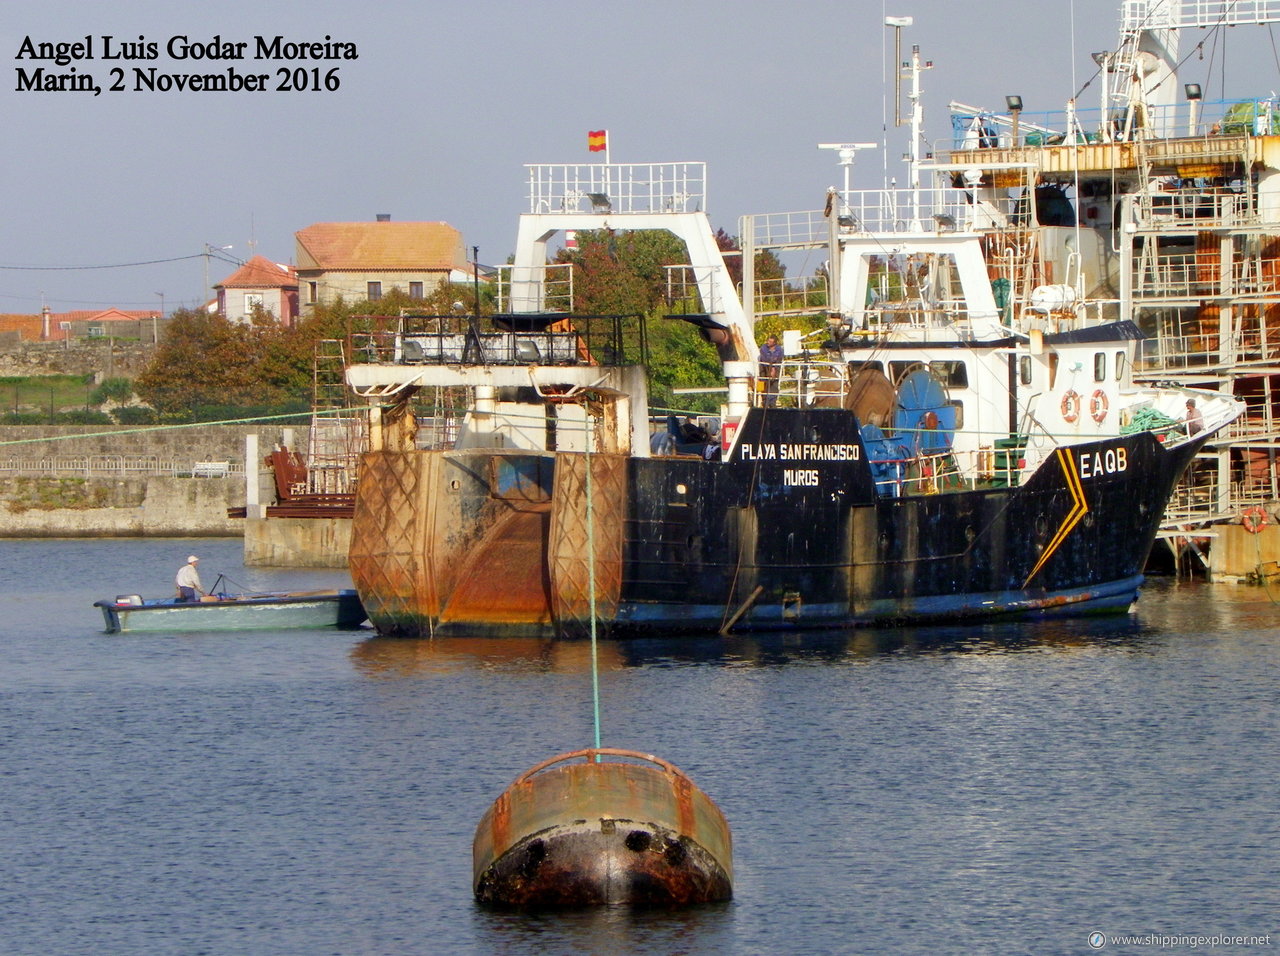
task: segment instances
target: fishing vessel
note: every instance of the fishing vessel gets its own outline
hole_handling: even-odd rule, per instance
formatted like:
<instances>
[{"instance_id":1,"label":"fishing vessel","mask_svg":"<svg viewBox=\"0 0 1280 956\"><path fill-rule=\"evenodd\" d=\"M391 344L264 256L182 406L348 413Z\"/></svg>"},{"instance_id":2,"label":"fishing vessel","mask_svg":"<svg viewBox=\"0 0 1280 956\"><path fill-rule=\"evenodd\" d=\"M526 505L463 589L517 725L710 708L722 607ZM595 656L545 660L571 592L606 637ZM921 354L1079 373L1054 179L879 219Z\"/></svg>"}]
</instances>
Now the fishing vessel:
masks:
<instances>
[{"instance_id":1,"label":"fishing vessel","mask_svg":"<svg viewBox=\"0 0 1280 956\"><path fill-rule=\"evenodd\" d=\"M912 155L905 187L851 190L848 175L860 143L831 143L846 173L844 188L826 187L814 211L743 217L741 296L709 226L705 167L698 163L532 165L502 312L486 323L449 317L406 318L351 345L347 384L368 403L371 451L362 458L349 567L371 621L382 633L578 635L593 622L613 634L889 624L945 619L1119 611L1131 606L1179 480L1200 454L1191 487L1210 482L1218 522L1233 431L1250 405L1222 390L1168 384L1166 309L1155 309L1140 292L1185 259L1172 249L1215 247L1204 266L1220 283L1276 275L1248 227L1271 219L1268 133L1186 130L1160 111L1144 65L1168 60L1171 4L1156 0L1139 16L1126 4L1120 47L1109 63L1103 122L1090 133L1072 103L1056 127L1029 121L1013 98L1004 117L953 104L953 148ZM559 307L547 245L560 234L586 230L668 229L689 254L681 314L718 358L724 382L715 443L678 442L677 423L652 425L644 323L627 317L578 315ZM786 312L787 286L768 297L752 272L761 250L821 249L824 272L786 281L809 294L821 282L821 330L783 332L782 356L762 362L754 329L767 310ZM1260 298L1215 297L1216 315L1252 316L1261 339L1232 334L1232 348L1266 347L1270 307ZM912 144L921 143L918 51L912 51ZM1198 371L1188 383L1227 385L1225 375ZM1176 173L1184 177L1182 192L1152 186ZM444 396L464 401L462 413L444 414Z\"/></svg>"},{"instance_id":2,"label":"fishing vessel","mask_svg":"<svg viewBox=\"0 0 1280 956\"><path fill-rule=\"evenodd\" d=\"M512 308L487 326L452 327L447 318L404 322L353 347L370 361L348 367L349 386L370 402L372 450L362 458L350 554L350 571L372 624L386 634L579 634L593 620L613 633L880 624L947 618L1115 610L1131 605L1173 485L1204 442L1240 415L1240 403L1212 392L1136 386L1131 375L1139 332L1129 320L1086 322L1061 290L1044 292L1045 308L1010 314L997 305L981 234L964 191L944 187L909 220L843 214L858 198L844 195L827 220L838 285L827 338L815 349L796 349L781 362L776 390L765 389L751 320L735 294L701 202L701 165L531 167L531 211L523 216L512 281ZM718 442L708 453L653 455L642 323L546 311L546 241L559 230L604 226L668 230L685 240L702 310L685 315L720 358L727 393ZM432 420L427 447L421 447L412 397L422 390L458 389L469 405L447 428ZM574 208L610 188L609 211ZM1198 431L1179 422L1191 398L1201 414Z\"/></svg>"}]
</instances>

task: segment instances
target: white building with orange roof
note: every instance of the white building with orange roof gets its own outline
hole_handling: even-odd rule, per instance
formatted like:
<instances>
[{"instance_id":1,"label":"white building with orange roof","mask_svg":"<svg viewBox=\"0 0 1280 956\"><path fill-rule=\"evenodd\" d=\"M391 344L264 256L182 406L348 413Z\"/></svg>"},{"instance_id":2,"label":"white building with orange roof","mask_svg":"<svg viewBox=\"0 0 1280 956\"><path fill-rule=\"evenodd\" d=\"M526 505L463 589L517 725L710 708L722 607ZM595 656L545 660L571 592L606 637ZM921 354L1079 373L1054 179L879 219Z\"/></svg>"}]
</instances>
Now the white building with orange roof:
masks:
<instances>
[{"instance_id":1,"label":"white building with orange roof","mask_svg":"<svg viewBox=\"0 0 1280 956\"><path fill-rule=\"evenodd\" d=\"M298 313L298 298L299 282L293 266L275 263L260 255L255 255L232 274L213 287L217 295L217 311L231 322L249 323L257 309L273 315L285 326L293 325Z\"/></svg>"}]
</instances>

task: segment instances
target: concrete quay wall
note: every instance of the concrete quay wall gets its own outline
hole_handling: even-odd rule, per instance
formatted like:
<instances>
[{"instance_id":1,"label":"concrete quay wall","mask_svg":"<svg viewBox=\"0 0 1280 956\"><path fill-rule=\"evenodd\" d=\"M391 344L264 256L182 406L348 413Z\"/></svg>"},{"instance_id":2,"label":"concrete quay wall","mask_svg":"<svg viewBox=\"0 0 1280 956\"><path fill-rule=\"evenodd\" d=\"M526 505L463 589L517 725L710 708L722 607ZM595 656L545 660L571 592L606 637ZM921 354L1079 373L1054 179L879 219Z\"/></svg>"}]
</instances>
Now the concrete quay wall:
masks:
<instances>
[{"instance_id":1,"label":"concrete quay wall","mask_svg":"<svg viewBox=\"0 0 1280 956\"><path fill-rule=\"evenodd\" d=\"M245 505L244 480L238 477L216 479L151 476L144 478L92 478L0 477L0 537L140 537L241 536L244 520L228 518L227 509Z\"/></svg>"},{"instance_id":2,"label":"concrete quay wall","mask_svg":"<svg viewBox=\"0 0 1280 956\"><path fill-rule=\"evenodd\" d=\"M246 436L257 435L260 456L265 457L277 443L296 449L307 438L304 426L256 425L208 425L154 430L89 426L0 426L0 537L170 537L219 536L244 537L246 565L282 567L345 568L350 536L350 519L228 518L227 510L245 507L247 498L244 475ZM115 457L132 460L153 458L161 462L227 461L233 472L225 477L192 477L185 474L114 474L67 466L71 459L100 459ZM257 501L266 505L275 500L274 478L269 467L260 464Z\"/></svg>"},{"instance_id":3,"label":"concrete quay wall","mask_svg":"<svg viewBox=\"0 0 1280 956\"><path fill-rule=\"evenodd\" d=\"M351 536L351 518L295 518L273 517L269 518L248 518L243 521L244 545L244 562L246 566L327 568L346 568Z\"/></svg>"},{"instance_id":4,"label":"concrete quay wall","mask_svg":"<svg viewBox=\"0 0 1280 956\"><path fill-rule=\"evenodd\" d=\"M228 509L244 507L246 496L242 477L206 478L151 476L144 478L86 478L0 477L0 538L111 537L243 537L246 566L329 568L346 568L351 534L351 519L325 518L228 518ZM259 500L270 500L270 491L265 488Z\"/></svg>"}]
</instances>

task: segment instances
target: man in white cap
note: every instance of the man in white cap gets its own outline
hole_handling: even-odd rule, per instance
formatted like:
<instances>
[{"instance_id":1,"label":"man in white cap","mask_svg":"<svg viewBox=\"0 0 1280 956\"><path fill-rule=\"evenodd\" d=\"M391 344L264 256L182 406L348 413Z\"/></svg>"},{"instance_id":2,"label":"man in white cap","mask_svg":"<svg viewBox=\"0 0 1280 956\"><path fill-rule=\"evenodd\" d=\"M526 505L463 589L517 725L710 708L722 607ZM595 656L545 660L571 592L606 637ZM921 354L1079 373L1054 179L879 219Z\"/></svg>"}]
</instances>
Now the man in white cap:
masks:
<instances>
[{"instance_id":1,"label":"man in white cap","mask_svg":"<svg viewBox=\"0 0 1280 956\"><path fill-rule=\"evenodd\" d=\"M202 596L205 594L198 574L197 565L199 560L197 556L191 555L177 573L176 580L179 601L187 602L196 601L198 595Z\"/></svg>"}]
</instances>

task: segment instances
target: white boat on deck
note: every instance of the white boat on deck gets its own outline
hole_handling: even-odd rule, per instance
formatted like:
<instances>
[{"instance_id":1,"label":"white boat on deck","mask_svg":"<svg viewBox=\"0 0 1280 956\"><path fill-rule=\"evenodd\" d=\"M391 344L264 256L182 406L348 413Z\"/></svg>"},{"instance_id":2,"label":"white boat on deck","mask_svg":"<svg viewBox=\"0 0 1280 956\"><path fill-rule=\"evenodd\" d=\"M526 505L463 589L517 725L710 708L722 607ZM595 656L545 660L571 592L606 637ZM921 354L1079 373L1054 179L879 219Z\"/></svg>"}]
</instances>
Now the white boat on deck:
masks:
<instances>
[{"instance_id":1,"label":"white boat on deck","mask_svg":"<svg viewBox=\"0 0 1280 956\"><path fill-rule=\"evenodd\" d=\"M199 602L168 599L144 599L137 595L119 595L115 599L98 601L93 605L102 609L107 632L170 632L268 630L330 627L351 628L360 626L367 618L355 589L209 595Z\"/></svg>"}]
</instances>

